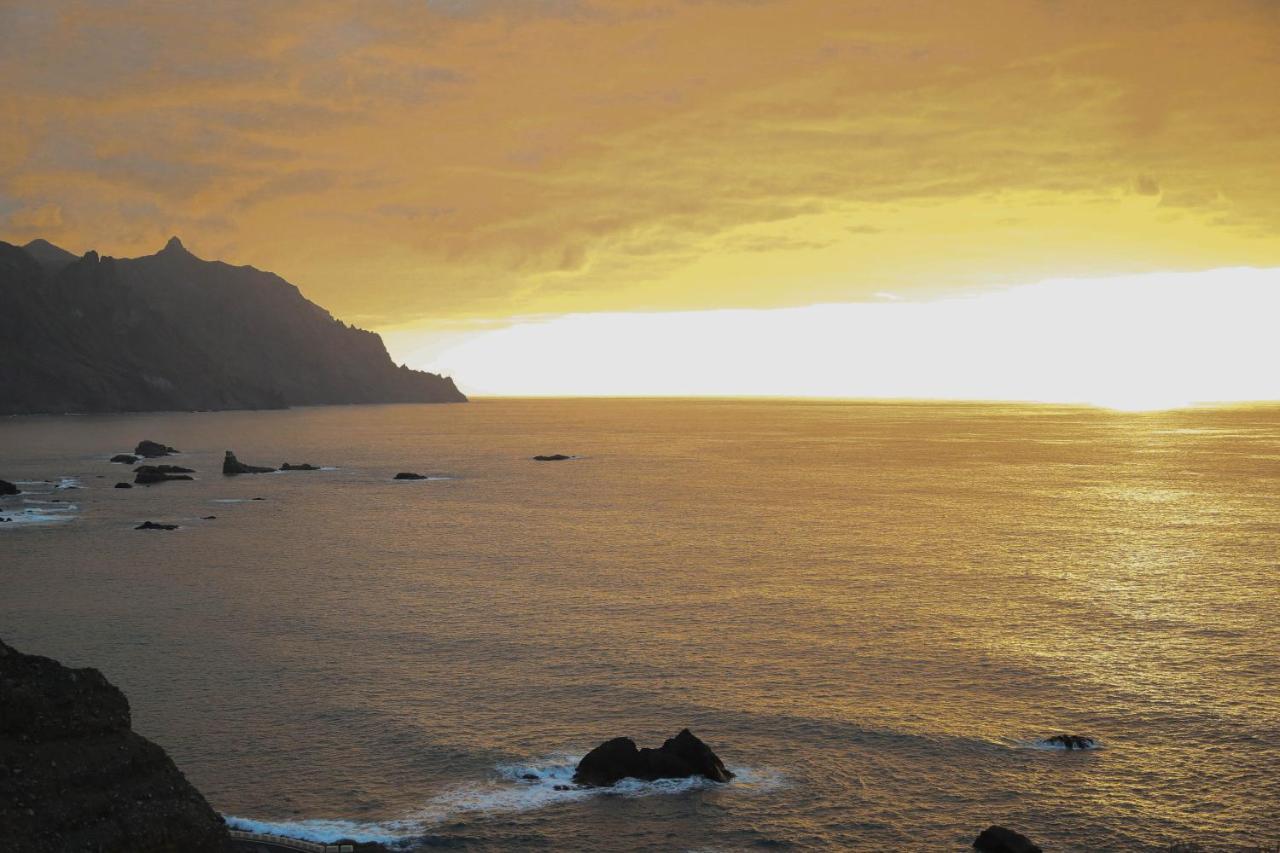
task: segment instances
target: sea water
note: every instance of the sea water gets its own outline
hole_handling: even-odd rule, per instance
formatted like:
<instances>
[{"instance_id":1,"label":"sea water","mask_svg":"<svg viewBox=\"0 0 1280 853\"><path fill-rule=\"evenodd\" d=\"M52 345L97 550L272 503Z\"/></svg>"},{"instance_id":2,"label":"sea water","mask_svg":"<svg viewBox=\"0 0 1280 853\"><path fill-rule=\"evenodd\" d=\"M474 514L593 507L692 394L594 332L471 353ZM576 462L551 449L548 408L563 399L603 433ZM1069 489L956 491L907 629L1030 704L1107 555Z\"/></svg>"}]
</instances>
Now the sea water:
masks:
<instances>
[{"instance_id":1,"label":"sea water","mask_svg":"<svg viewBox=\"0 0 1280 853\"><path fill-rule=\"evenodd\" d=\"M1177 841L1280 845L1280 409L1262 407L1139 413L1028 405L680 400L480 400L466 405L342 407L274 411L0 419L0 475L28 493L0 501L0 537L0 637L22 650L101 670L130 696L135 729L161 744L213 805L236 824L324 840L347 836L479 849L628 850L962 850L991 822L1016 827L1052 851L1151 850ZM739 775L730 785L684 780L587 791L569 785L577 757L620 734L653 746L689 726ZM146 437L180 448L167 462L197 469L194 481L114 490L132 469L106 460ZM249 464L313 463L326 470L223 477L219 467L226 448ZM1100 748L1076 753L1038 747L1038 739L1060 732L1097 737ZM144 519L181 525L174 532L133 530ZM560 463L530 460L551 452L578 456ZM432 475L429 480L393 481L400 470Z\"/></svg>"}]
</instances>

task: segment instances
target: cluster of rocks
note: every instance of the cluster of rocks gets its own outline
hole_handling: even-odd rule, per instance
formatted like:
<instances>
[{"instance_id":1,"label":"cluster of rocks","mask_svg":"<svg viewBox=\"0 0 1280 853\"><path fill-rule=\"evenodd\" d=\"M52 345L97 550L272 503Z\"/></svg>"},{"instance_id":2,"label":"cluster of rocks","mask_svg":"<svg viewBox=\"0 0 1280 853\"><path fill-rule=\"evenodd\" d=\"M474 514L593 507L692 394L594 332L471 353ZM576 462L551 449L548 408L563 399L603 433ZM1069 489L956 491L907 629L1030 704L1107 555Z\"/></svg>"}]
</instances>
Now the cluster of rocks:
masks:
<instances>
[{"instance_id":1,"label":"cluster of rocks","mask_svg":"<svg viewBox=\"0 0 1280 853\"><path fill-rule=\"evenodd\" d=\"M156 458L179 453L178 449L162 444L162 443L144 439L138 443L134 451L135 456L150 458Z\"/></svg>"},{"instance_id":2,"label":"cluster of rocks","mask_svg":"<svg viewBox=\"0 0 1280 853\"><path fill-rule=\"evenodd\" d=\"M649 748L639 749L631 738L620 737L609 740L587 753L576 767L573 780L577 784L598 787L612 786L625 777L651 781L662 779L679 779L700 776L715 782L726 783L734 776L712 750L686 728L654 750Z\"/></svg>"},{"instance_id":3,"label":"cluster of rocks","mask_svg":"<svg viewBox=\"0 0 1280 853\"><path fill-rule=\"evenodd\" d=\"M190 475L196 472L192 469L174 465L160 464L162 465L142 465L135 469L135 484L149 485L163 482L179 480L189 481L194 479Z\"/></svg>"}]
</instances>

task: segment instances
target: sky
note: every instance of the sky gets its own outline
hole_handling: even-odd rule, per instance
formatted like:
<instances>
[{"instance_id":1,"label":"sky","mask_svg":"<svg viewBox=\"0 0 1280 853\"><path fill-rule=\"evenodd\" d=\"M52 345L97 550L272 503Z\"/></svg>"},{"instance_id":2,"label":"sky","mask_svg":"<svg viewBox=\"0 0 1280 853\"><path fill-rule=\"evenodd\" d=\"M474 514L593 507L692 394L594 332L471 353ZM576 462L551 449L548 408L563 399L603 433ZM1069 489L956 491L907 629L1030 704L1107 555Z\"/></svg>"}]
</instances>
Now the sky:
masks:
<instances>
[{"instance_id":1,"label":"sky","mask_svg":"<svg viewBox=\"0 0 1280 853\"><path fill-rule=\"evenodd\" d=\"M131 256L156 252L173 233L198 255L275 270L342 319L382 331L394 356L420 367L451 370L465 389L509 393L776 393L787 385L740 361L766 351L800 393L917 395L1104 399L1118 390L1060 380L1027 388L1013 368L1051 354L1048 340L1019 337L1042 316L1040 298L1081 311L1074 347L1100 335L1136 384L1135 359L1154 360L1129 329L1093 322L1141 290L1148 318L1219 311L1229 330L1268 303L1280 260L1280 9L1274 0L1191 2L804 0L383 0L178 3L110 0L0 0L0 238L18 243L40 236L72 250ZM926 364L947 362L947 347L1002 335L1012 359L974 360L973 373L943 383L857 364L858 383L829 381L807 347L817 335L863 338L894 323ZM1226 360L1218 372L1253 370L1248 382L1184 383L1159 399L1280 395L1258 366ZM701 371L658 370L675 342ZM1173 383L1178 346L1166 336L1142 345L1169 347L1162 375ZM940 310L947 334L923 332ZM1230 270L1258 270L1245 287Z\"/></svg>"}]
</instances>

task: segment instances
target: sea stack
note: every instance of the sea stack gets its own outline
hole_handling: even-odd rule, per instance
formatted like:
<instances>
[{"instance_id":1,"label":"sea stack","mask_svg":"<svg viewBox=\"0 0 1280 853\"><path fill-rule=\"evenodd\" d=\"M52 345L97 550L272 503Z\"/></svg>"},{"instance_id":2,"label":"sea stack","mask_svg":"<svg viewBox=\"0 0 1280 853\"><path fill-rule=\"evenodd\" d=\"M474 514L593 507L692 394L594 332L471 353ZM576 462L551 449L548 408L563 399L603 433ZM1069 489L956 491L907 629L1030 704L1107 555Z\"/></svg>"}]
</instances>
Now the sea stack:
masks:
<instances>
[{"instance_id":1,"label":"sea stack","mask_svg":"<svg viewBox=\"0 0 1280 853\"><path fill-rule=\"evenodd\" d=\"M638 749L633 740L626 737L614 738L593 749L577 765L573 779L576 784L605 787L614 785L623 778L633 778L650 781L661 779L675 779L701 776L715 782L729 782L734 776L712 750L685 728L676 737L669 739L658 749Z\"/></svg>"},{"instance_id":2,"label":"sea stack","mask_svg":"<svg viewBox=\"0 0 1280 853\"><path fill-rule=\"evenodd\" d=\"M5 849L33 853L91 850L103 853L224 853L228 840L225 824L160 747L132 731L129 704L124 694L95 669L70 669L49 658L23 654L0 641L0 827L4 828L0 843Z\"/></svg>"},{"instance_id":3,"label":"sea stack","mask_svg":"<svg viewBox=\"0 0 1280 853\"><path fill-rule=\"evenodd\" d=\"M231 450L226 450L225 454L222 472L225 475L231 475L255 473L265 473L274 472L276 469L268 467L248 465L240 462Z\"/></svg>"}]
</instances>

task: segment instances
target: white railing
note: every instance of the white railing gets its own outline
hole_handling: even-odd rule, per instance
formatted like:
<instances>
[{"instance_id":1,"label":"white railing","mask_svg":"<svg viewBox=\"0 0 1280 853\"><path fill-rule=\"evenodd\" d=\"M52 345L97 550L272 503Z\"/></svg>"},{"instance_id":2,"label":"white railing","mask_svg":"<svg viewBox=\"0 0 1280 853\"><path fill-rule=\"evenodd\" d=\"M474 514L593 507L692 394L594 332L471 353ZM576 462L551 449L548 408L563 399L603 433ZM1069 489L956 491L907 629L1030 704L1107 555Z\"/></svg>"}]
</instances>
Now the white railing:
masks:
<instances>
[{"instance_id":1,"label":"white railing","mask_svg":"<svg viewBox=\"0 0 1280 853\"><path fill-rule=\"evenodd\" d=\"M353 853L355 847L350 844L324 844L283 836L232 829L228 832L232 838L236 839L269 843L308 853Z\"/></svg>"}]
</instances>

